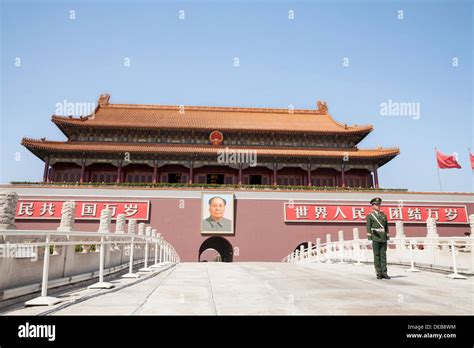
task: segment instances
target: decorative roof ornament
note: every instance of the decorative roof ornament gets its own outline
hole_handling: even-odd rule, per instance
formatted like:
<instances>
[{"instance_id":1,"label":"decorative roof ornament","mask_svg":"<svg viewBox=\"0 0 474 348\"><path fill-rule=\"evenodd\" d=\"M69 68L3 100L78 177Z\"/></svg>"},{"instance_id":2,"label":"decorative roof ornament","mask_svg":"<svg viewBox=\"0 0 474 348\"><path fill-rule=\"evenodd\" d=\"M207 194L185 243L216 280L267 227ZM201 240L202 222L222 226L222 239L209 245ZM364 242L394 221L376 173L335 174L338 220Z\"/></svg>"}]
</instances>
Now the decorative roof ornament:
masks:
<instances>
[{"instance_id":1,"label":"decorative roof ornament","mask_svg":"<svg viewBox=\"0 0 474 348\"><path fill-rule=\"evenodd\" d=\"M100 95L98 103L99 103L99 106L105 106L109 104L110 94L106 93Z\"/></svg>"},{"instance_id":2,"label":"decorative roof ornament","mask_svg":"<svg viewBox=\"0 0 474 348\"><path fill-rule=\"evenodd\" d=\"M322 114L327 114L328 110L328 107L326 102L318 100L317 103L318 111Z\"/></svg>"}]
</instances>

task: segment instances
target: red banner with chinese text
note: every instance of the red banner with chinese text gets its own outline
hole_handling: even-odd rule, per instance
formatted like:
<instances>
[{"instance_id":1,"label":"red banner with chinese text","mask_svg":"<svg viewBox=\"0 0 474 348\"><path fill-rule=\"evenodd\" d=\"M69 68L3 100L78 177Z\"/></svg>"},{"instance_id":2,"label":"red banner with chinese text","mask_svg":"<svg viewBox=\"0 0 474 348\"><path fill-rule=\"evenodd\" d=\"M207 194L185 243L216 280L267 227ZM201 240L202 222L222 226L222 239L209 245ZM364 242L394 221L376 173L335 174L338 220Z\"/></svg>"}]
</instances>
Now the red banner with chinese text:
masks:
<instances>
[{"instance_id":1,"label":"red banner with chinese text","mask_svg":"<svg viewBox=\"0 0 474 348\"><path fill-rule=\"evenodd\" d=\"M126 219L135 219L145 221L149 219L149 201L97 201L75 200L76 205L75 220L99 220L102 209L110 209L112 213L112 219L116 219L118 214L125 214ZM52 200L24 200L20 199L17 204L16 219L61 219L61 211L64 201Z\"/></svg>"},{"instance_id":2,"label":"red banner with chinese text","mask_svg":"<svg viewBox=\"0 0 474 348\"><path fill-rule=\"evenodd\" d=\"M343 205L331 204L309 203L284 203L284 222L365 222L367 216L372 210L372 206L368 205ZM467 209L465 205L426 205L385 205L380 208L387 215L389 223L393 223L396 221L402 221L406 223L426 223L427 218L431 217L435 218L438 223L447 223L468 224L468 218Z\"/></svg>"}]
</instances>

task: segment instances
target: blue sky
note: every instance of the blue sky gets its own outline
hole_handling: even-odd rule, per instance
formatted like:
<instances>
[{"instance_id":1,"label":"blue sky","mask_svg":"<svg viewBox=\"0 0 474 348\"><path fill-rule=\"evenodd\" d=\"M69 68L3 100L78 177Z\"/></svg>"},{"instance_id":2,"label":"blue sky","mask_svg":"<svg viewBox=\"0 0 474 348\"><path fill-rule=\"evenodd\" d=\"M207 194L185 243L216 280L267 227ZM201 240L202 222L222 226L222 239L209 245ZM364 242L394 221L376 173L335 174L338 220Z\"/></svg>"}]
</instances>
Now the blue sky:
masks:
<instances>
[{"instance_id":1,"label":"blue sky","mask_svg":"<svg viewBox=\"0 0 474 348\"><path fill-rule=\"evenodd\" d=\"M57 104L64 100L75 102L96 102L100 93L111 93L111 103L136 103L222 106L315 108L318 99L327 101L331 115L338 121L350 124L374 124L374 131L358 145L362 148L399 146L402 154L379 170L380 186L421 191L439 191L434 146L448 154L457 152L462 169L441 170L442 191L473 191L473 173L469 165L468 146L474 151L473 132L473 81L472 66L473 10L471 1L243 1L168 1L3 1L2 5L1 90L1 141L0 182L19 181L41 181L44 164L19 144L23 136L61 140L66 139L50 120ZM418 103L421 117L381 115L380 104L388 101ZM130 58L130 67L123 66L126 58ZM15 66L16 57L21 59L21 66ZM453 66L453 57L458 59L458 67ZM289 19L289 11L294 11L294 19ZM71 11L75 11L75 19L70 19ZM342 65L346 56L350 65ZM179 19L181 9L186 17ZM240 65L234 66L236 56Z\"/></svg>"}]
</instances>

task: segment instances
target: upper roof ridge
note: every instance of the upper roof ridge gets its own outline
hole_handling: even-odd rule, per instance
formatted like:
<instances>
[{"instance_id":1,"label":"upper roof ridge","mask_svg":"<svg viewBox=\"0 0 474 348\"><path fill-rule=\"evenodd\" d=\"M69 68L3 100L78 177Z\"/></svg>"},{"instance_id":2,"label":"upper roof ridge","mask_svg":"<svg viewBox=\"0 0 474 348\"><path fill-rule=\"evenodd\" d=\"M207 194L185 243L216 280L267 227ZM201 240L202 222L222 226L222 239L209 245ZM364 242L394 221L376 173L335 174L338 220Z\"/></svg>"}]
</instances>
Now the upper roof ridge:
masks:
<instances>
[{"instance_id":1,"label":"upper roof ridge","mask_svg":"<svg viewBox=\"0 0 474 348\"><path fill-rule=\"evenodd\" d=\"M110 98L110 94L102 94L99 98L99 107L116 108L143 109L172 110L178 110L205 111L218 111L250 112L273 113L285 113L290 115L295 113L302 114L327 115L328 111L327 103L319 100L317 102L318 109L296 109L290 106L287 108L273 108L251 107L220 106L181 105L155 104L113 104L109 103Z\"/></svg>"}]
</instances>

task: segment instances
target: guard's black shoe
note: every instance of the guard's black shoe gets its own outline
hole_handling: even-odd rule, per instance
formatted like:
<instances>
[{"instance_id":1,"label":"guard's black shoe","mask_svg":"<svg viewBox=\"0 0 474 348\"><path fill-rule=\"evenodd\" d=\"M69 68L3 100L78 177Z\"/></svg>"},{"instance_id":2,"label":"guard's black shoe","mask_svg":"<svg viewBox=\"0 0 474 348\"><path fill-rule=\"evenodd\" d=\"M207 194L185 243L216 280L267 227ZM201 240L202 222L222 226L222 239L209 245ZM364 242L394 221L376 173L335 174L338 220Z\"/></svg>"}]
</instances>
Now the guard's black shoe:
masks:
<instances>
[{"instance_id":1,"label":"guard's black shoe","mask_svg":"<svg viewBox=\"0 0 474 348\"><path fill-rule=\"evenodd\" d=\"M390 275L389 277L388 274L383 274L382 277L384 279L391 279Z\"/></svg>"},{"instance_id":2,"label":"guard's black shoe","mask_svg":"<svg viewBox=\"0 0 474 348\"><path fill-rule=\"evenodd\" d=\"M377 275L377 279L382 279L383 278L382 275Z\"/></svg>"}]
</instances>

